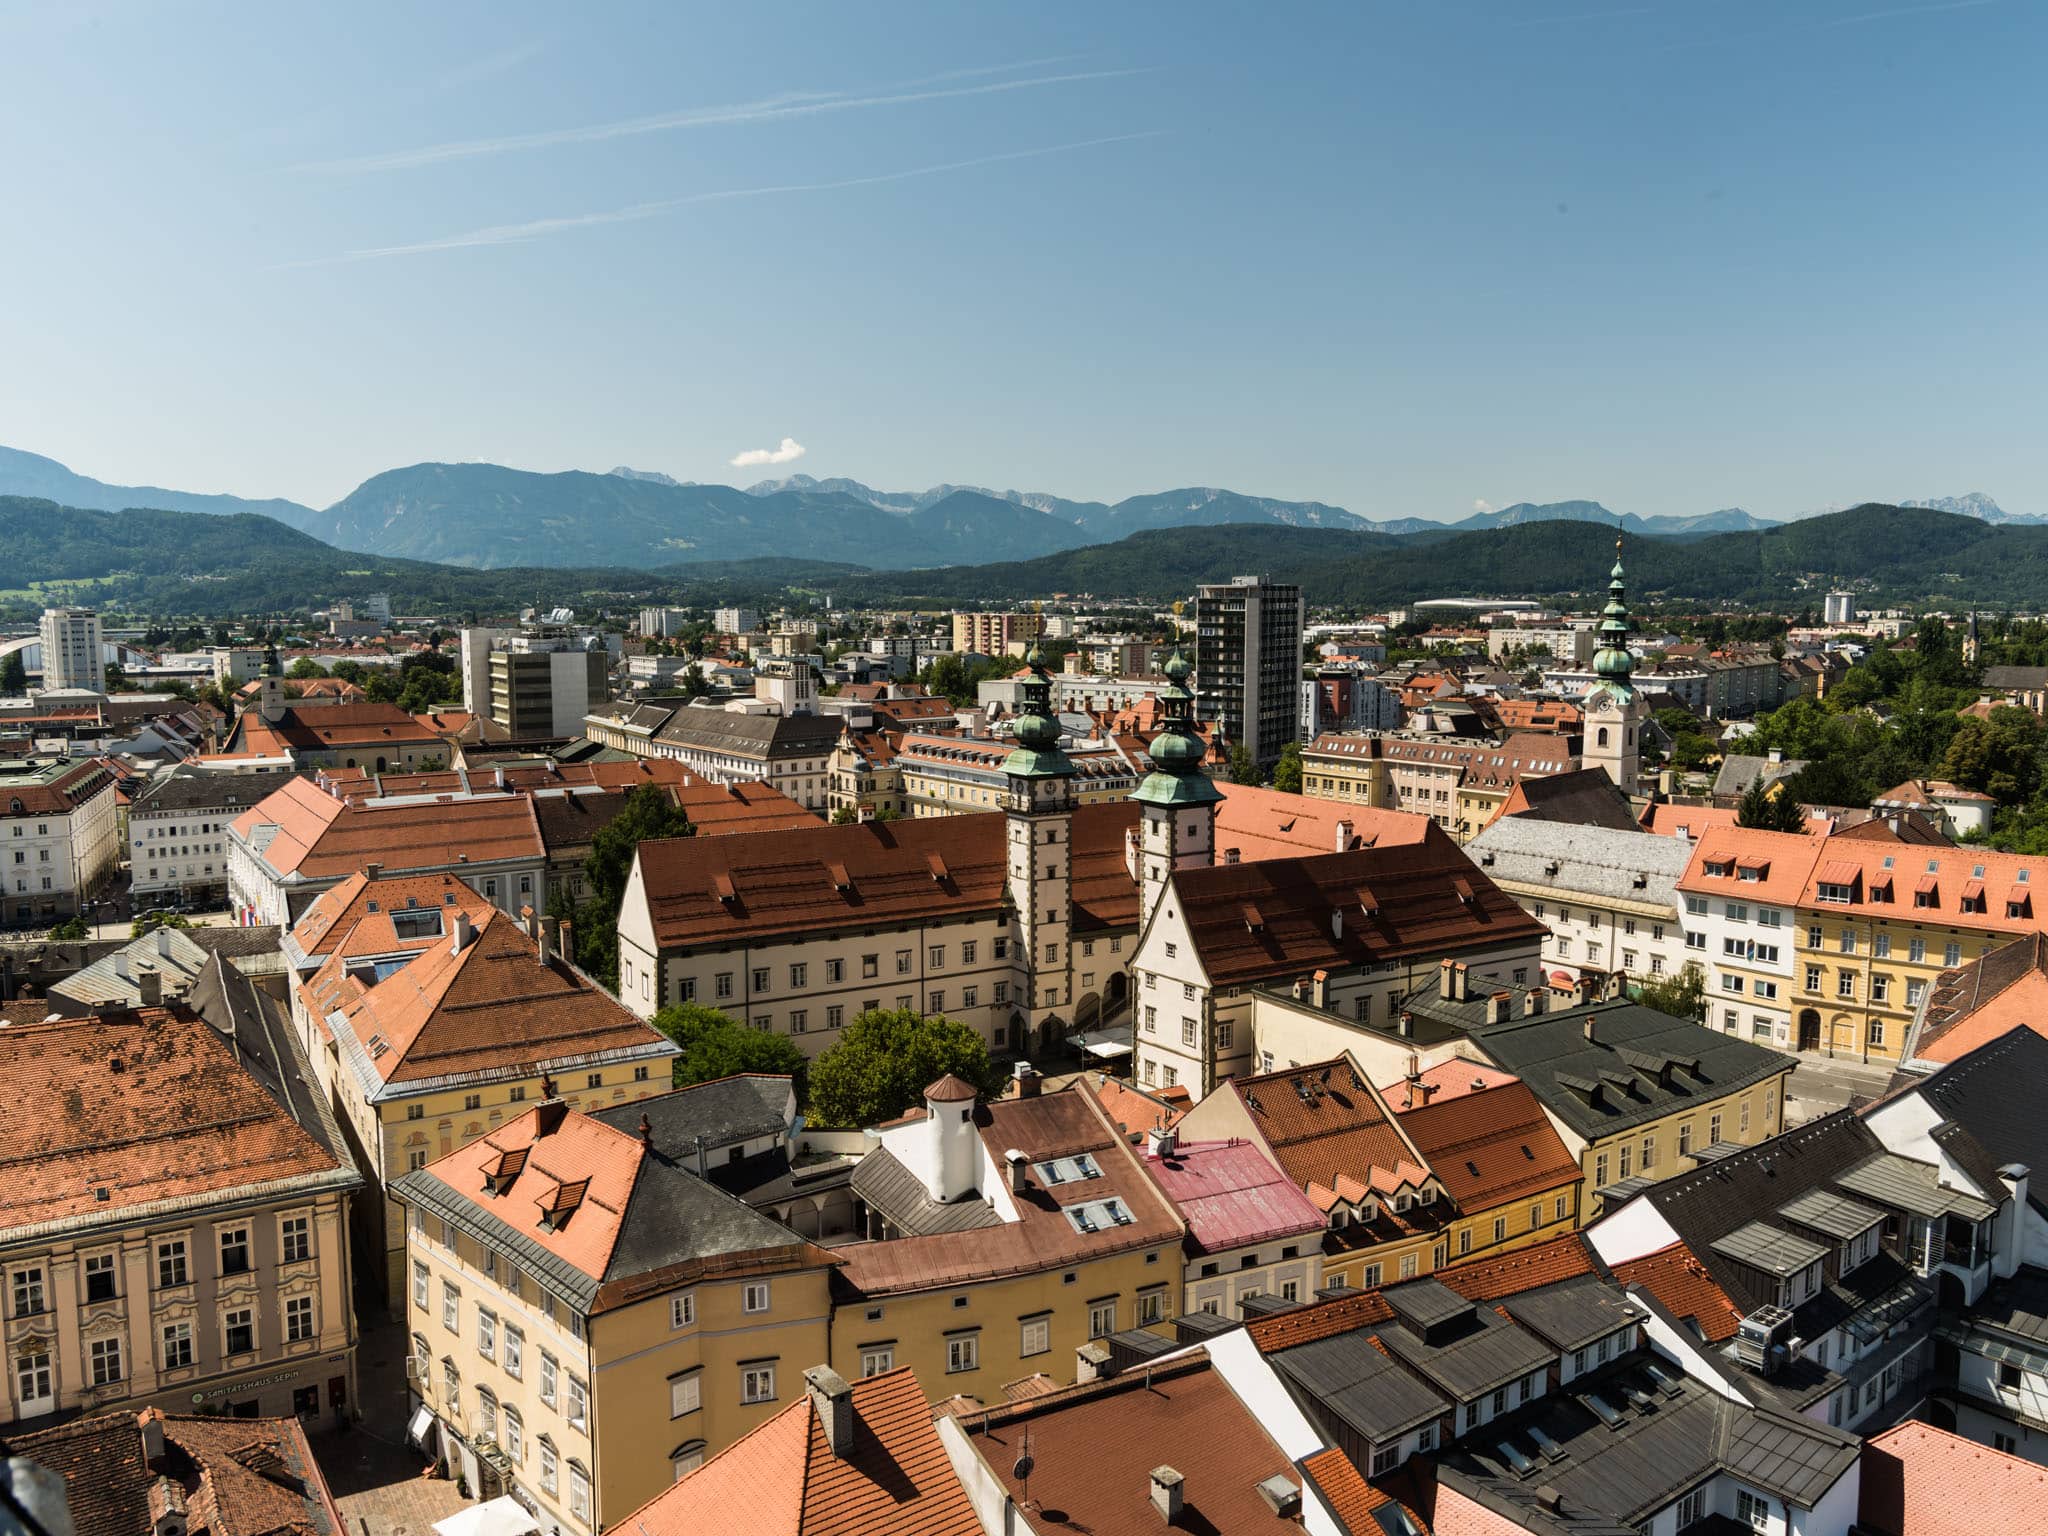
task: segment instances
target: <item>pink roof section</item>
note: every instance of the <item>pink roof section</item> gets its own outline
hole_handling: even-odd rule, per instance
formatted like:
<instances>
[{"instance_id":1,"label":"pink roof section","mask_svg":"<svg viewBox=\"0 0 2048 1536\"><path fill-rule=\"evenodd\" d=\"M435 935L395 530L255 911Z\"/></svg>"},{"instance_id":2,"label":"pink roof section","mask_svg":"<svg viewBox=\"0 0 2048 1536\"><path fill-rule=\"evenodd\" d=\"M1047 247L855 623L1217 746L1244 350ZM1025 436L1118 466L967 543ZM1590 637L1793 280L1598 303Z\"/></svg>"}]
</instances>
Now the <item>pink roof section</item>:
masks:
<instances>
[{"instance_id":1,"label":"pink roof section","mask_svg":"<svg viewBox=\"0 0 2048 1536\"><path fill-rule=\"evenodd\" d=\"M1485 1064L1453 1058L1421 1072L1419 1080L1426 1091L1422 1101L1432 1105L1465 1096L1473 1092L1504 1086L1520 1081L1515 1075ZM1408 1102L1406 1078L1401 1078L1381 1086L1383 1096L1398 1109L1419 1107Z\"/></svg>"},{"instance_id":2,"label":"pink roof section","mask_svg":"<svg viewBox=\"0 0 2048 1536\"><path fill-rule=\"evenodd\" d=\"M1234 1138L1225 1141L1181 1142L1168 1158L1144 1154L1144 1168L1188 1223L1188 1240L1198 1251L1214 1253L1286 1237L1323 1231L1324 1217L1295 1184L1252 1142Z\"/></svg>"}]
</instances>

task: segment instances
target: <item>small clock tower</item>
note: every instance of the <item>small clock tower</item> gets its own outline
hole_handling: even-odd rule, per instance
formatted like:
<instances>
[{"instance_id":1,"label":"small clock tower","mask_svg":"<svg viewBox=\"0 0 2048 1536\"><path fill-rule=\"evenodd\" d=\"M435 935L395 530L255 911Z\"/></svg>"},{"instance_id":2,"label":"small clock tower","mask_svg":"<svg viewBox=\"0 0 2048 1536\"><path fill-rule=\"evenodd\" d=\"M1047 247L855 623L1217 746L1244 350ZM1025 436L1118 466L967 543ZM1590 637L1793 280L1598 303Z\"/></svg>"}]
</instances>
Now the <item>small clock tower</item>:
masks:
<instances>
[{"instance_id":1,"label":"small clock tower","mask_svg":"<svg viewBox=\"0 0 2048 1536\"><path fill-rule=\"evenodd\" d=\"M1593 663L1596 678L1583 696L1582 766L1602 768L1623 792L1632 795L1640 792L1642 728L1649 710L1632 680L1634 657L1627 644L1635 628L1626 603L1621 538L1616 539L1616 561L1611 572L1609 597L1598 632L1601 642Z\"/></svg>"}]
</instances>

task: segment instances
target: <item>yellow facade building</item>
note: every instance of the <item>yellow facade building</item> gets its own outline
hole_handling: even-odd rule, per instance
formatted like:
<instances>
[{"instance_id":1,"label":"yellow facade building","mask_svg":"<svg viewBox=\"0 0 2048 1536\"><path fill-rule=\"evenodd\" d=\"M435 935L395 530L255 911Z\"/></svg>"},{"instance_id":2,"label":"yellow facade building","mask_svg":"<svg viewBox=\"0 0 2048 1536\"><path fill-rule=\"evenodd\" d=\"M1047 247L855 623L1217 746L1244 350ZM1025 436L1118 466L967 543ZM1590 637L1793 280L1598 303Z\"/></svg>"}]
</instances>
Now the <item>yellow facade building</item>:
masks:
<instances>
[{"instance_id":1,"label":"yellow facade building","mask_svg":"<svg viewBox=\"0 0 2048 1536\"><path fill-rule=\"evenodd\" d=\"M801 1395L802 1373L828 1354L831 1255L699 1177L685 1149L660 1146L638 1103L585 1115L552 1098L394 1184L392 1193L405 1210L411 1432L480 1498L511 1494L553 1531L598 1532Z\"/></svg>"}]
</instances>

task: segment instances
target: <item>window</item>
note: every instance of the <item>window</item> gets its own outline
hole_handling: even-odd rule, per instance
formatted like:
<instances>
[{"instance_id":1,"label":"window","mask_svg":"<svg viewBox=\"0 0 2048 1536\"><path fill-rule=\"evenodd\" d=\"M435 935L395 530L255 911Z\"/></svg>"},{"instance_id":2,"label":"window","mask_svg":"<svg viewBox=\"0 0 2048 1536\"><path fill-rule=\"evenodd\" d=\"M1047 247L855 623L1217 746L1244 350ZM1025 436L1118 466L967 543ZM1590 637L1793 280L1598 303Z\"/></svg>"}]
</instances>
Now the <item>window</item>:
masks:
<instances>
[{"instance_id":1,"label":"window","mask_svg":"<svg viewBox=\"0 0 2048 1536\"><path fill-rule=\"evenodd\" d=\"M543 1492L554 1496L558 1491L558 1456L552 1442L545 1434L539 1439L540 1455L541 1485Z\"/></svg>"},{"instance_id":2,"label":"window","mask_svg":"<svg viewBox=\"0 0 2048 1536\"><path fill-rule=\"evenodd\" d=\"M791 963L789 967L789 984L792 989L801 989L807 985L807 965L803 963Z\"/></svg>"},{"instance_id":3,"label":"window","mask_svg":"<svg viewBox=\"0 0 2048 1536\"><path fill-rule=\"evenodd\" d=\"M1049 1330L1049 1318L1041 1316L1024 1320L1020 1326L1020 1356L1030 1356L1046 1352L1050 1350Z\"/></svg>"},{"instance_id":4,"label":"window","mask_svg":"<svg viewBox=\"0 0 2048 1536\"><path fill-rule=\"evenodd\" d=\"M182 1238L161 1240L156 1251L158 1270L157 1282L160 1289L186 1284L189 1277L186 1242Z\"/></svg>"},{"instance_id":5,"label":"window","mask_svg":"<svg viewBox=\"0 0 2048 1536\"><path fill-rule=\"evenodd\" d=\"M679 1418L687 1414L698 1411L701 1406L701 1376L693 1372L671 1380L671 1419Z\"/></svg>"},{"instance_id":6,"label":"window","mask_svg":"<svg viewBox=\"0 0 2048 1536\"><path fill-rule=\"evenodd\" d=\"M414 1149L407 1152L407 1165L408 1171L417 1171L426 1167L427 1155L426 1149Z\"/></svg>"},{"instance_id":7,"label":"window","mask_svg":"<svg viewBox=\"0 0 2048 1536\"><path fill-rule=\"evenodd\" d=\"M87 1303L113 1299L117 1295L115 1267L116 1260L114 1254L93 1254L86 1257L83 1265Z\"/></svg>"},{"instance_id":8,"label":"window","mask_svg":"<svg viewBox=\"0 0 2048 1536\"><path fill-rule=\"evenodd\" d=\"M947 1373L967 1372L978 1369L978 1335L970 1334L947 1339Z\"/></svg>"},{"instance_id":9,"label":"window","mask_svg":"<svg viewBox=\"0 0 2048 1536\"><path fill-rule=\"evenodd\" d=\"M1877 958L1889 958L1891 950L1891 940L1889 934L1881 931L1873 935L1872 944L1873 955Z\"/></svg>"},{"instance_id":10,"label":"window","mask_svg":"<svg viewBox=\"0 0 2048 1536\"><path fill-rule=\"evenodd\" d=\"M570 1423L579 1428L585 1427L587 1421L588 1401L587 1383L572 1373L567 1376L566 1395L564 1414Z\"/></svg>"},{"instance_id":11,"label":"window","mask_svg":"<svg viewBox=\"0 0 2048 1536\"><path fill-rule=\"evenodd\" d=\"M1915 937L1908 940L1908 959L1913 963L1924 963L1926 958L1926 941L1922 938Z\"/></svg>"},{"instance_id":12,"label":"window","mask_svg":"<svg viewBox=\"0 0 2048 1536\"><path fill-rule=\"evenodd\" d=\"M121 1342L118 1336L92 1340L89 1350L89 1371L91 1384L96 1387L116 1383L123 1379Z\"/></svg>"},{"instance_id":13,"label":"window","mask_svg":"<svg viewBox=\"0 0 2048 1536\"><path fill-rule=\"evenodd\" d=\"M223 1315L225 1351L229 1356L253 1352L255 1345L255 1334L252 1309L242 1308L228 1311Z\"/></svg>"},{"instance_id":14,"label":"window","mask_svg":"<svg viewBox=\"0 0 2048 1536\"><path fill-rule=\"evenodd\" d=\"M287 1263L301 1261L310 1257L310 1219L302 1215L283 1218L280 1223L280 1262Z\"/></svg>"},{"instance_id":15,"label":"window","mask_svg":"<svg viewBox=\"0 0 2048 1536\"><path fill-rule=\"evenodd\" d=\"M898 975L909 975L912 969L913 952L908 949L897 950L895 957L895 970Z\"/></svg>"},{"instance_id":16,"label":"window","mask_svg":"<svg viewBox=\"0 0 2048 1536\"><path fill-rule=\"evenodd\" d=\"M497 1323L496 1315L488 1309L480 1306L477 1315L477 1329L476 1346L479 1354L488 1359L495 1359Z\"/></svg>"},{"instance_id":17,"label":"window","mask_svg":"<svg viewBox=\"0 0 2048 1536\"><path fill-rule=\"evenodd\" d=\"M1945 967L1952 968L1958 965L1961 960L1960 944L1953 942L1948 942L1944 947L1944 954L1943 963Z\"/></svg>"},{"instance_id":18,"label":"window","mask_svg":"<svg viewBox=\"0 0 2048 1536\"><path fill-rule=\"evenodd\" d=\"M508 1375L518 1379L522 1374L524 1339L522 1329L507 1323L503 1330L503 1357L501 1362Z\"/></svg>"},{"instance_id":19,"label":"window","mask_svg":"<svg viewBox=\"0 0 2048 1536\"><path fill-rule=\"evenodd\" d=\"M577 1462L572 1460L569 1465L570 1495L570 1509L573 1516L588 1523L591 1511L591 1484L588 1472Z\"/></svg>"},{"instance_id":20,"label":"window","mask_svg":"<svg viewBox=\"0 0 2048 1536\"><path fill-rule=\"evenodd\" d=\"M452 1283L444 1280L442 1286L442 1322L445 1329L452 1333L459 1332L459 1316L460 1294L458 1287Z\"/></svg>"},{"instance_id":21,"label":"window","mask_svg":"<svg viewBox=\"0 0 2048 1536\"><path fill-rule=\"evenodd\" d=\"M1744 1488L1736 1489L1736 1518L1739 1523L1745 1524L1756 1530L1766 1530L1770 1522L1768 1498Z\"/></svg>"},{"instance_id":22,"label":"window","mask_svg":"<svg viewBox=\"0 0 2048 1536\"><path fill-rule=\"evenodd\" d=\"M1710 1116L1708 1128L1707 1143L1710 1146L1720 1141L1722 1125L1722 1115L1717 1112Z\"/></svg>"},{"instance_id":23,"label":"window","mask_svg":"<svg viewBox=\"0 0 2048 1536\"><path fill-rule=\"evenodd\" d=\"M1116 1301L1108 1301L1090 1305L1089 1312L1089 1337L1093 1339L1105 1337L1116 1330Z\"/></svg>"},{"instance_id":24,"label":"window","mask_svg":"<svg viewBox=\"0 0 2048 1536\"><path fill-rule=\"evenodd\" d=\"M671 1318L670 1325L672 1329L680 1329L694 1325L696 1319L695 1315L694 1292L680 1294L671 1298Z\"/></svg>"},{"instance_id":25,"label":"window","mask_svg":"<svg viewBox=\"0 0 2048 1536\"><path fill-rule=\"evenodd\" d=\"M1853 999L1855 995L1855 987L1856 977L1854 972L1844 969L1837 972L1836 997L1844 999Z\"/></svg>"},{"instance_id":26,"label":"window","mask_svg":"<svg viewBox=\"0 0 2048 1536\"><path fill-rule=\"evenodd\" d=\"M557 1395L558 1366L554 1357L543 1349L540 1358L539 1394L542 1404L552 1408L556 1405Z\"/></svg>"},{"instance_id":27,"label":"window","mask_svg":"<svg viewBox=\"0 0 2048 1536\"><path fill-rule=\"evenodd\" d=\"M1216 1044L1219 1052L1226 1052L1232 1048L1233 1032L1233 1027L1231 1023L1224 1021L1219 1021L1216 1028Z\"/></svg>"},{"instance_id":28,"label":"window","mask_svg":"<svg viewBox=\"0 0 2048 1536\"><path fill-rule=\"evenodd\" d=\"M1470 1253L1472 1244L1472 1230L1468 1227L1458 1232L1458 1251L1461 1256Z\"/></svg>"},{"instance_id":29,"label":"window","mask_svg":"<svg viewBox=\"0 0 2048 1536\"><path fill-rule=\"evenodd\" d=\"M1596 1154L1594 1166L1594 1186L1596 1190L1605 1187L1608 1183L1608 1166L1606 1153Z\"/></svg>"},{"instance_id":30,"label":"window","mask_svg":"<svg viewBox=\"0 0 2048 1536\"><path fill-rule=\"evenodd\" d=\"M1493 1243L1498 1244L1505 1241L1506 1233L1506 1221L1504 1217L1496 1217L1493 1222L1492 1239Z\"/></svg>"},{"instance_id":31,"label":"window","mask_svg":"<svg viewBox=\"0 0 2048 1536\"><path fill-rule=\"evenodd\" d=\"M220 1273L227 1275L246 1273L251 1267L250 1233L246 1225L221 1230L219 1234Z\"/></svg>"},{"instance_id":32,"label":"window","mask_svg":"<svg viewBox=\"0 0 2048 1536\"><path fill-rule=\"evenodd\" d=\"M425 1105L420 1103L407 1104L406 1111L406 1120L419 1120L425 1117Z\"/></svg>"},{"instance_id":33,"label":"window","mask_svg":"<svg viewBox=\"0 0 2048 1536\"><path fill-rule=\"evenodd\" d=\"M167 1370L192 1366L194 1358L192 1326L188 1321L165 1325L161 1331L162 1355L162 1367Z\"/></svg>"},{"instance_id":34,"label":"window","mask_svg":"<svg viewBox=\"0 0 2048 1536\"><path fill-rule=\"evenodd\" d=\"M1874 974L1871 979L1871 1002L1881 1004L1888 1002L1889 982L1890 978L1882 974Z\"/></svg>"},{"instance_id":35,"label":"window","mask_svg":"<svg viewBox=\"0 0 2048 1536\"><path fill-rule=\"evenodd\" d=\"M315 1335L313 1300L310 1296L287 1297L284 1309L286 1342L300 1342L312 1339Z\"/></svg>"},{"instance_id":36,"label":"window","mask_svg":"<svg viewBox=\"0 0 2048 1536\"><path fill-rule=\"evenodd\" d=\"M1195 1018L1183 1016L1181 1036L1184 1047L1193 1047L1196 1043L1197 1024Z\"/></svg>"},{"instance_id":37,"label":"window","mask_svg":"<svg viewBox=\"0 0 2048 1536\"><path fill-rule=\"evenodd\" d=\"M744 1285L742 1296L742 1310L746 1313L762 1313L770 1310L770 1285L766 1282L757 1282Z\"/></svg>"},{"instance_id":38,"label":"window","mask_svg":"<svg viewBox=\"0 0 2048 1536\"><path fill-rule=\"evenodd\" d=\"M1694 1489L1680 1498L1675 1507L1675 1529L1682 1531L1700 1522L1705 1516L1705 1489Z\"/></svg>"},{"instance_id":39,"label":"window","mask_svg":"<svg viewBox=\"0 0 2048 1536\"><path fill-rule=\"evenodd\" d=\"M1559 1194L1554 1201L1554 1211L1553 1220L1564 1220L1567 1213L1567 1197Z\"/></svg>"},{"instance_id":40,"label":"window","mask_svg":"<svg viewBox=\"0 0 2048 1536\"><path fill-rule=\"evenodd\" d=\"M1164 1317L1165 1292L1160 1290L1140 1295L1137 1301L1137 1323L1140 1327L1162 1322Z\"/></svg>"},{"instance_id":41,"label":"window","mask_svg":"<svg viewBox=\"0 0 2048 1536\"><path fill-rule=\"evenodd\" d=\"M1646 1175L1654 1165L1655 1159L1655 1135L1646 1133L1642 1142L1640 1167Z\"/></svg>"},{"instance_id":42,"label":"window","mask_svg":"<svg viewBox=\"0 0 2048 1536\"><path fill-rule=\"evenodd\" d=\"M879 956L875 954L869 954L861 957L861 973L864 978L872 978L878 976L878 968Z\"/></svg>"},{"instance_id":43,"label":"window","mask_svg":"<svg viewBox=\"0 0 2048 1536\"><path fill-rule=\"evenodd\" d=\"M771 1362L744 1367L742 1374L742 1404L755 1404L773 1401L776 1395L775 1376L775 1367Z\"/></svg>"}]
</instances>

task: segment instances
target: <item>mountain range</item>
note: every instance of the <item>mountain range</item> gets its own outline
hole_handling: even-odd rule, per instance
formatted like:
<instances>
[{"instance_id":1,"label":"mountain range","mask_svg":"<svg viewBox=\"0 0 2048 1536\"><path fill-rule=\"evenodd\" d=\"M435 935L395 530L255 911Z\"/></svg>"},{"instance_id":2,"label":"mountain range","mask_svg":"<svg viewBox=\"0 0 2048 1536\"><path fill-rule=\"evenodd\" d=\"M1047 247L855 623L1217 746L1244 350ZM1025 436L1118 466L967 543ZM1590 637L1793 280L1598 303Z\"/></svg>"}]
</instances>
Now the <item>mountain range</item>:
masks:
<instances>
[{"instance_id":1,"label":"mountain range","mask_svg":"<svg viewBox=\"0 0 2048 1536\"><path fill-rule=\"evenodd\" d=\"M1463 534L1558 522L1592 522L1639 537L1688 540L1782 526L1736 508L1678 517L1618 514L1592 500L1513 504L1446 523L1417 518L1373 520L1327 503L1261 497L1205 486L1136 495L1114 503L1075 500L1044 493L944 484L913 492L881 491L855 480L797 475L740 487L677 480L665 473L619 466L606 473L538 473L485 463L424 463L377 473L330 507L102 483L41 455L0 447L0 494L47 499L60 505L109 511L138 507L199 513L263 515L342 550L474 568L651 569L674 565L801 557L881 569L922 569L1039 558L1164 530L1236 526L1378 535L1433 542ZM1925 504L1995 525L2038 522L2005 513L1982 493Z\"/></svg>"}]
</instances>

